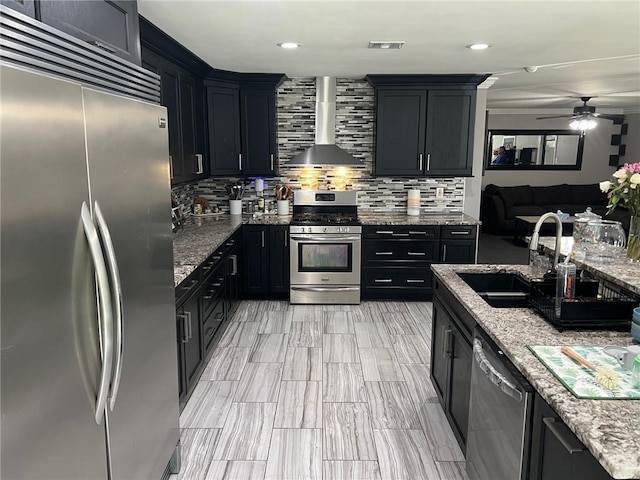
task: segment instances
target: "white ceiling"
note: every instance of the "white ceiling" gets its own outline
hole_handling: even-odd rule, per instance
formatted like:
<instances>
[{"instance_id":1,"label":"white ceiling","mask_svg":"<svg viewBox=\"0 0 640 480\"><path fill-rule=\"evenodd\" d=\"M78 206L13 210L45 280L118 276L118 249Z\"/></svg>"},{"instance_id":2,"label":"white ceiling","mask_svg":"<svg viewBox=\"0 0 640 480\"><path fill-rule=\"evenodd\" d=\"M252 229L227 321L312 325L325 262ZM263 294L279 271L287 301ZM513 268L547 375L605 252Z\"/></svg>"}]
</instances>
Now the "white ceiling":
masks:
<instances>
[{"instance_id":1,"label":"white ceiling","mask_svg":"<svg viewBox=\"0 0 640 480\"><path fill-rule=\"evenodd\" d=\"M336 0L226 0L138 0L139 13L213 67L238 72L286 73L290 78L323 75L360 78L369 73L390 74L490 73L499 78L488 91L488 107L492 109L529 109L568 108L581 104L577 97L585 95L597 97L589 103L604 112L640 113L640 1L607 0L603 1L577 0L566 1L516 0L489 1L425 0L404 1ZM400 50L367 50L369 40L404 40L407 44ZM297 41L303 46L295 51L281 49L275 45L284 41ZM471 51L465 46L476 42L491 43L493 48L483 51ZM524 66L538 66L536 73L526 73Z\"/></svg>"}]
</instances>

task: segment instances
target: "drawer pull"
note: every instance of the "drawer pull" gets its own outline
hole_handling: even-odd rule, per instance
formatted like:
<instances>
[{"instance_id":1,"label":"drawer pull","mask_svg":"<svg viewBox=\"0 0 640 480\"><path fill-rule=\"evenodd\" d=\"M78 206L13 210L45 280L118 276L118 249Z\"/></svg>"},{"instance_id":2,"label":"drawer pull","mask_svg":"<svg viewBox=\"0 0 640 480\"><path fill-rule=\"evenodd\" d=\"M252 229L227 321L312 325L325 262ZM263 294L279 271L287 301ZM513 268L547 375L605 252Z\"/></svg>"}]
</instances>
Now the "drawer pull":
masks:
<instances>
[{"instance_id":1,"label":"drawer pull","mask_svg":"<svg viewBox=\"0 0 640 480\"><path fill-rule=\"evenodd\" d=\"M375 283L392 283L392 279L374 279Z\"/></svg>"},{"instance_id":2,"label":"drawer pull","mask_svg":"<svg viewBox=\"0 0 640 480\"><path fill-rule=\"evenodd\" d=\"M379 256L386 255L393 255L393 252L376 252L376 255L381 255Z\"/></svg>"},{"instance_id":3,"label":"drawer pull","mask_svg":"<svg viewBox=\"0 0 640 480\"><path fill-rule=\"evenodd\" d=\"M408 237L409 235L409 233L392 233L392 236L397 237Z\"/></svg>"},{"instance_id":4,"label":"drawer pull","mask_svg":"<svg viewBox=\"0 0 640 480\"><path fill-rule=\"evenodd\" d=\"M211 337L212 336L214 332L214 328L212 327L211 327L206 330L205 334L207 337Z\"/></svg>"},{"instance_id":5,"label":"drawer pull","mask_svg":"<svg viewBox=\"0 0 640 480\"><path fill-rule=\"evenodd\" d=\"M424 256L427 254L424 252L408 252L408 255L411 256Z\"/></svg>"},{"instance_id":6,"label":"drawer pull","mask_svg":"<svg viewBox=\"0 0 640 480\"><path fill-rule=\"evenodd\" d=\"M391 234L391 235L395 232L391 231L376 231L376 234Z\"/></svg>"},{"instance_id":7,"label":"drawer pull","mask_svg":"<svg viewBox=\"0 0 640 480\"><path fill-rule=\"evenodd\" d=\"M409 234L414 235L427 235L427 232L425 231L409 231Z\"/></svg>"},{"instance_id":8,"label":"drawer pull","mask_svg":"<svg viewBox=\"0 0 640 480\"><path fill-rule=\"evenodd\" d=\"M451 231L450 234L453 235L469 235L472 233L469 231Z\"/></svg>"},{"instance_id":9,"label":"drawer pull","mask_svg":"<svg viewBox=\"0 0 640 480\"><path fill-rule=\"evenodd\" d=\"M409 283L423 283L426 281L423 279L407 279L406 282Z\"/></svg>"},{"instance_id":10,"label":"drawer pull","mask_svg":"<svg viewBox=\"0 0 640 480\"><path fill-rule=\"evenodd\" d=\"M552 417L543 417L543 421L546 426L553 434L563 446L569 454L574 454L584 452L582 451L586 450L579 445L572 444L570 440L564 437L556 424L556 419Z\"/></svg>"}]
</instances>

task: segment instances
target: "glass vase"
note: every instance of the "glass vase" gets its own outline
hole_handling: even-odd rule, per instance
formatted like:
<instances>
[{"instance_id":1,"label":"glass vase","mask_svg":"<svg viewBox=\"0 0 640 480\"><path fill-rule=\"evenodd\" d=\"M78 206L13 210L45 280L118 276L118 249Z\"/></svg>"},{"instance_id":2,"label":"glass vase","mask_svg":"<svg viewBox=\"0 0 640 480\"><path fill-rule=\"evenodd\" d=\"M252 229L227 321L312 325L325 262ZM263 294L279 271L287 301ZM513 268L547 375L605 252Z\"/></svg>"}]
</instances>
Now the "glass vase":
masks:
<instances>
[{"instance_id":1,"label":"glass vase","mask_svg":"<svg viewBox=\"0 0 640 480\"><path fill-rule=\"evenodd\" d=\"M628 240L627 245L627 256L631 261L638 262L640 261L640 215L636 215L631 217L630 223Z\"/></svg>"}]
</instances>

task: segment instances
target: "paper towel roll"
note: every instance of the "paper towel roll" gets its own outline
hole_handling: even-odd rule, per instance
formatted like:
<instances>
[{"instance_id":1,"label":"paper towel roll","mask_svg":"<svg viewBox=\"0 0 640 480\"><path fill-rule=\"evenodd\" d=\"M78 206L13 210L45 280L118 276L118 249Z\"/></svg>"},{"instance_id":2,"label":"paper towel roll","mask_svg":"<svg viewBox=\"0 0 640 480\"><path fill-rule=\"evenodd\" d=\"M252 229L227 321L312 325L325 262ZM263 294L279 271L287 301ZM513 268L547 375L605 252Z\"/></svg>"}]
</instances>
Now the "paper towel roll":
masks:
<instances>
[{"instance_id":1,"label":"paper towel roll","mask_svg":"<svg viewBox=\"0 0 640 480\"><path fill-rule=\"evenodd\" d=\"M413 189L408 191L407 202L407 215L420 215L420 190Z\"/></svg>"}]
</instances>

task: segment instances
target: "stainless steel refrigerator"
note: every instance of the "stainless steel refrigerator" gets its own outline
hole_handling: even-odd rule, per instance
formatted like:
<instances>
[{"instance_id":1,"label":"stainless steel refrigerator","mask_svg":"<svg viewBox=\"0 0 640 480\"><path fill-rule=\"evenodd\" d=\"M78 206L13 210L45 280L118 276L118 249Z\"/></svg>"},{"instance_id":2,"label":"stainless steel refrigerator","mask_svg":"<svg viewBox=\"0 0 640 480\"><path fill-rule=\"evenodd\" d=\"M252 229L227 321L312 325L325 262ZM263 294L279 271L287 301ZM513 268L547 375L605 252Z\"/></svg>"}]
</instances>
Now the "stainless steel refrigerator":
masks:
<instances>
[{"instance_id":1,"label":"stainless steel refrigerator","mask_svg":"<svg viewBox=\"0 0 640 480\"><path fill-rule=\"evenodd\" d=\"M0 209L1 449L0 478L9 480L108 479L120 480L161 479L179 440L178 382L172 256L171 207L165 108L88 88L0 63Z\"/></svg>"}]
</instances>

